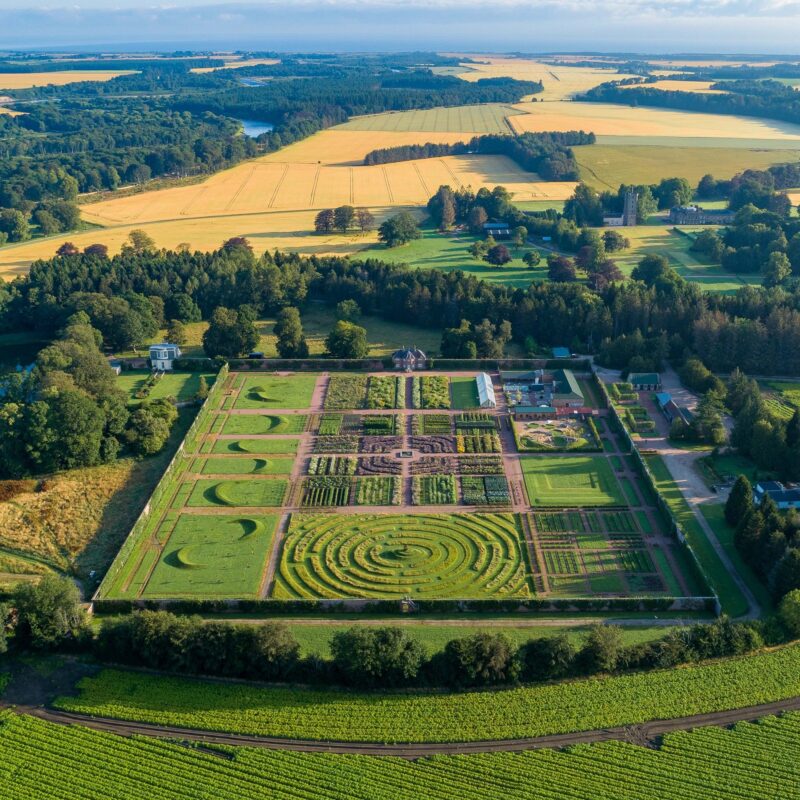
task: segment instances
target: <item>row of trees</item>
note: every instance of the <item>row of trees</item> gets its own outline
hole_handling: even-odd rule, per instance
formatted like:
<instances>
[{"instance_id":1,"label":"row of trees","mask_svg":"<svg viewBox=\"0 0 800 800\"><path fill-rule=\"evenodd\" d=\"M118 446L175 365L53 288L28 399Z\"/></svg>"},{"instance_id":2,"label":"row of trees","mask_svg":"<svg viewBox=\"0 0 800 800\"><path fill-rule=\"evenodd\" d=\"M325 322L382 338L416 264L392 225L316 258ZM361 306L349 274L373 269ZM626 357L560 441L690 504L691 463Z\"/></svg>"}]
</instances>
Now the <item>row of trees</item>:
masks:
<instances>
[{"instance_id":1,"label":"row of trees","mask_svg":"<svg viewBox=\"0 0 800 800\"><path fill-rule=\"evenodd\" d=\"M375 224L375 218L367 208L355 208L349 205L344 205L333 209L324 209L317 213L314 224L316 233L323 234L328 234L334 231L344 234L354 228L363 233L371 231Z\"/></svg>"},{"instance_id":2,"label":"row of trees","mask_svg":"<svg viewBox=\"0 0 800 800\"><path fill-rule=\"evenodd\" d=\"M620 628L596 625L585 634L579 648L564 634L532 639L517 649L502 633L480 633L453 639L439 652L430 657L421 643L401 628L359 626L334 632L330 642L331 660L300 657L298 643L283 623L248 626L205 621L197 617L181 617L162 611L144 611L103 623L93 648L99 659L178 672L279 681L334 683L365 689L419 686L481 687L540 681L601 673L673 666L677 664L750 652L765 643L757 626L721 621L678 629L653 642L624 646Z\"/></svg>"}]
</instances>

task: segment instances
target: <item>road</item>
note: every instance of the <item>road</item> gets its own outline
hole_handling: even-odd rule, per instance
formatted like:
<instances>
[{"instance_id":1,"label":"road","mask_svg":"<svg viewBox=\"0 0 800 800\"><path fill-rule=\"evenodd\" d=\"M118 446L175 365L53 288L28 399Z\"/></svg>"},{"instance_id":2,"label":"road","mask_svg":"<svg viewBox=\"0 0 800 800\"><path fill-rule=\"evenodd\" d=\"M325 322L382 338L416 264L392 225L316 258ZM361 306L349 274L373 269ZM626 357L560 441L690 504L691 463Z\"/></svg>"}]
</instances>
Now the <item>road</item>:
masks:
<instances>
[{"instance_id":1,"label":"road","mask_svg":"<svg viewBox=\"0 0 800 800\"><path fill-rule=\"evenodd\" d=\"M508 740L444 743L388 744L365 742L320 741L234 734L101 718L35 706L9 707L17 713L30 715L54 724L75 725L123 736L144 736L204 744L254 747L263 749L397 757L411 759L444 754L469 754L499 752L518 752L536 749L557 748L615 740L656 748L658 737L671 732L711 726L728 726L737 722L753 720L790 711L800 711L800 696L785 700L737 709L596 730Z\"/></svg>"}]
</instances>

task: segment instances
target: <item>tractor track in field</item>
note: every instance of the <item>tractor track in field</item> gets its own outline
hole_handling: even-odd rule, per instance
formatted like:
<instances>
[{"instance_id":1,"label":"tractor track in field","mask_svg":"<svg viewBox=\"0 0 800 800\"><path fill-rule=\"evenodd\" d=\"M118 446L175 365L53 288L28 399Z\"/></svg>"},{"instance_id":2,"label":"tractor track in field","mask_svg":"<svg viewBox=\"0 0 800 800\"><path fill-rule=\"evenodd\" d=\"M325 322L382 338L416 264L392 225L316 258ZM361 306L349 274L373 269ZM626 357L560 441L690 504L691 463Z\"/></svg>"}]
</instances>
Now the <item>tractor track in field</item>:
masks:
<instances>
[{"instance_id":1,"label":"tractor track in field","mask_svg":"<svg viewBox=\"0 0 800 800\"><path fill-rule=\"evenodd\" d=\"M730 710L586 731L525 738L487 741L391 744L369 742L314 740L245 735L98 717L39 706L1 704L17 713L32 716L54 724L75 725L127 737L143 736L210 745L244 746L275 750L398 757L412 760L437 755L459 755L498 752L519 752L536 749L558 749L575 745L615 741L621 741L657 749L661 735L673 732L713 726L722 727L800 709L800 696L784 700Z\"/></svg>"}]
</instances>

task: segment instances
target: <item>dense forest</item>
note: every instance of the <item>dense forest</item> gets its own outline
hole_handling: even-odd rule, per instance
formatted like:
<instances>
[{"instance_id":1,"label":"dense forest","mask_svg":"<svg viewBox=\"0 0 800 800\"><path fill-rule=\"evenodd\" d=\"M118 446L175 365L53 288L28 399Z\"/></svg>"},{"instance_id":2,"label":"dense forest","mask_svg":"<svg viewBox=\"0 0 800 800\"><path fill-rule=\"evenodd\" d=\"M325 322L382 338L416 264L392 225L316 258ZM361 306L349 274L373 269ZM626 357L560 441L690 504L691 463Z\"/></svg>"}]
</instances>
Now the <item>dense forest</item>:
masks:
<instances>
[{"instance_id":1,"label":"dense forest","mask_svg":"<svg viewBox=\"0 0 800 800\"><path fill-rule=\"evenodd\" d=\"M560 133L527 133L516 136L487 135L473 137L468 143L409 145L371 151L364 158L364 165L383 164L414 159L469 154L494 155L506 155L527 171L537 173L545 180L562 181L579 180L579 168L571 149L572 146L594 144L596 140L595 134L581 131L571 131Z\"/></svg>"}]
</instances>

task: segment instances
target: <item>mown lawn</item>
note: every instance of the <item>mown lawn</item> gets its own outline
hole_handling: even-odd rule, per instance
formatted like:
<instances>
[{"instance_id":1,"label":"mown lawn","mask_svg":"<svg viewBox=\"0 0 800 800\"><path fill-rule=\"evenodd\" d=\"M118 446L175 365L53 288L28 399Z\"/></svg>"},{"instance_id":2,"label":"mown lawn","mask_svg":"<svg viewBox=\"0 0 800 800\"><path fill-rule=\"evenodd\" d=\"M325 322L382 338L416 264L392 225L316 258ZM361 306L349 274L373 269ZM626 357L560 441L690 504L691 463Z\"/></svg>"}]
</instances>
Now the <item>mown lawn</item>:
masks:
<instances>
[{"instance_id":1,"label":"mown lawn","mask_svg":"<svg viewBox=\"0 0 800 800\"><path fill-rule=\"evenodd\" d=\"M607 458L600 456L582 456L578 457L537 457L521 458L521 464L530 501L533 506L562 507L628 505Z\"/></svg>"},{"instance_id":2,"label":"mown lawn","mask_svg":"<svg viewBox=\"0 0 800 800\"><path fill-rule=\"evenodd\" d=\"M301 373L283 376L262 373L257 375L246 375L234 406L237 409L304 409L309 407L318 375Z\"/></svg>"}]
</instances>

